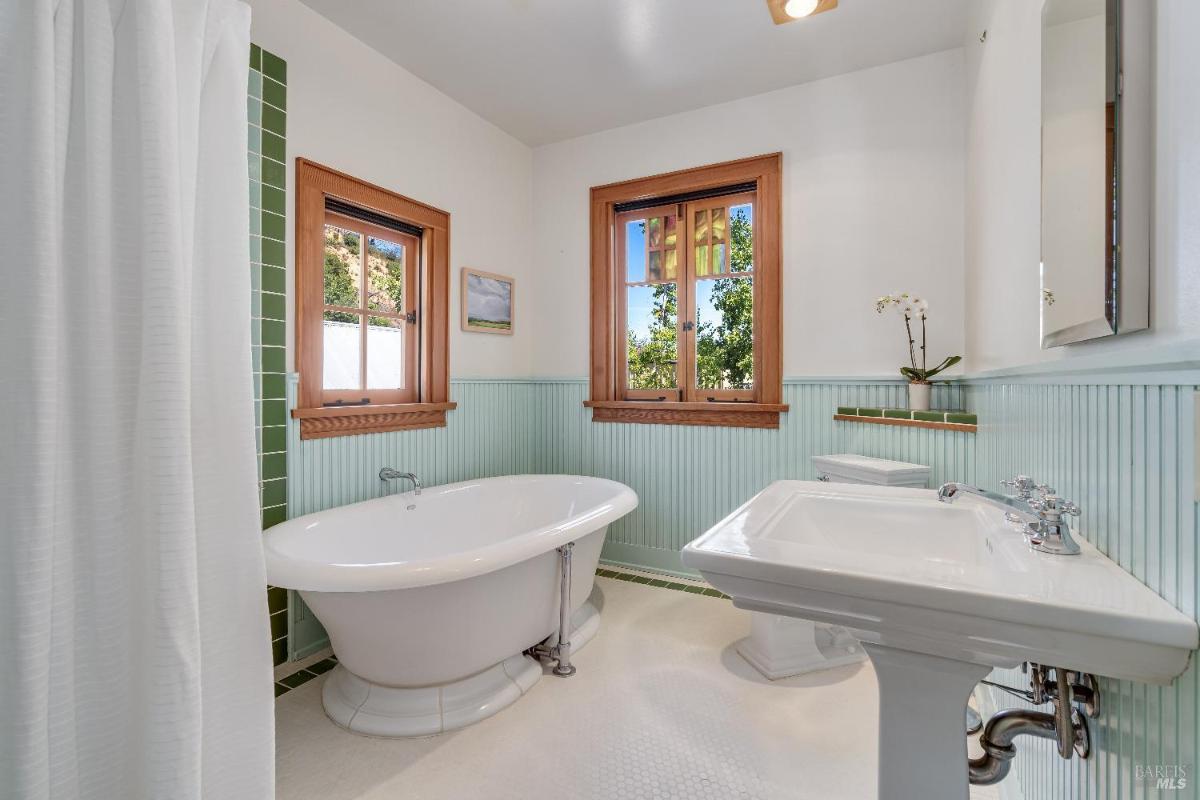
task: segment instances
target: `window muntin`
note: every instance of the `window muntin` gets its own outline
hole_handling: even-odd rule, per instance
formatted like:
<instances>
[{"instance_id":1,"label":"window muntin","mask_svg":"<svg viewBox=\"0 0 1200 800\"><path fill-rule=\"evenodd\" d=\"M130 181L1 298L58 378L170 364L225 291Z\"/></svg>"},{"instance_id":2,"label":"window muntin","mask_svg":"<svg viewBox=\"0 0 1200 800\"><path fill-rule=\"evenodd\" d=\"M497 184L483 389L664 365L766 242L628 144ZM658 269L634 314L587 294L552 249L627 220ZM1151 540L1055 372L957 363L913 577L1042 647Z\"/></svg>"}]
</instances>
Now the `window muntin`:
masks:
<instances>
[{"instance_id":1,"label":"window muntin","mask_svg":"<svg viewBox=\"0 0 1200 800\"><path fill-rule=\"evenodd\" d=\"M417 237L328 211L324 221L324 290L322 314L322 375L321 396L323 405L401 403L414 401L418 395L416 304L420 246Z\"/></svg>"},{"instance_id":2,"label":"window muntin","mask_svg":"<svg viewBox=\"0 0 1200 800\"><path fill-rule=\"evenodd\" d=\"M619 213L616 218L618 273L623 279L617 298L621 340L618 344L622 398L630 400L681 401L746 401L754 399L754 193L743 193Z\"/></svg>"}]
</instances>

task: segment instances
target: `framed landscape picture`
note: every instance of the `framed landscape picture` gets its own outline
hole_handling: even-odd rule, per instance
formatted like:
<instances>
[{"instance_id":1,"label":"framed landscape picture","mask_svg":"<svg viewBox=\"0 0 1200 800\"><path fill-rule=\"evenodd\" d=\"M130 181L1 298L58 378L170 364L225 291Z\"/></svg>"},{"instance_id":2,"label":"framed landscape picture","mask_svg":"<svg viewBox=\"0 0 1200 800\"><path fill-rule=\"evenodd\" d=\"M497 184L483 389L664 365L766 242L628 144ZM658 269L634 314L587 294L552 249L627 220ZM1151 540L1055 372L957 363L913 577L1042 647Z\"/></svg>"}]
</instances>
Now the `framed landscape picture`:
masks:
<instances>
[{"instance_id":1,"label":"framed landscape picture","mask_svg":"<svg viewBox=\"0 0 1200 800\"><path fill-rule=\"evenodd\" d=\"M463 267L462 272L461 307L461 328L466 331L511 335L513 328L515 281L512 277L505 276Z\"/></svg>"}]
</instances>

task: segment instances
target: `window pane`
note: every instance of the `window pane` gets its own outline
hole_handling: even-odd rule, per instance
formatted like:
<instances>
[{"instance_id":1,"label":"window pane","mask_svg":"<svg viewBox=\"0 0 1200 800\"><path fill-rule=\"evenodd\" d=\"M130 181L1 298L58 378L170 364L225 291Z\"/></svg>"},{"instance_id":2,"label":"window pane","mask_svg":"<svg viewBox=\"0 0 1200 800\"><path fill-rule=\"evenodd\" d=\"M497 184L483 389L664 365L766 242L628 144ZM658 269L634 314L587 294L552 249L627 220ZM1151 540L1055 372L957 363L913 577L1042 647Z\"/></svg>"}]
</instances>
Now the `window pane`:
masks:
<instances>
[{"instance_id":1,"label":"window pane","mask_svg":"<svg viewBox=\"0 0 1200 800\"><path fill-rule=\"evenodd\" d=\"M677 279L677 270L678 254L675 249L664 250L664 265L665 279L673 281Z\"/></svg>"},{"instance_id":2,"label":"window pane","mask_svg":"<svg viewBox=\"0 0 1200 800\"><path fill-rule=\"evenodd\" d=\"M723 274L727 272L726 265L726 243L715 244L712 245L712 274Z\"/></svg>"},{"instance_id":3,"label":"window pane","mask_svg":"<svg viewBox=\"0 0 1200 800\"><path fill-rule=\"evenodd\" d=\"M730 272L742 272L753 271L753 204L745 204L729 208Z\"/></svg>"},{"instance_id":4,"label":"window pane","mask_svg":"<svg viewBox=\"0 0 1200 800\"><path fill-rule=\"evenodd\" d=\"M753 285L751 277L702 280L696 283L697 327L696 354L697 387L703 389L749 389L753 387Z\"/></svg>"},{"instance_id":5,"label":"window pane","mask_svg":"<svg viewBox=\"0 0 1200 800\"><path fill-rule=\"evenodd\" d=\"M708 210L699 210L694 212L694 247L695 275L700 276L710 275L709 247L708 243L709 239Z\"/></svg>"},{"instance_id":6,"label":"window pane","mask_svg":"<svg viewBox=\"0 0 1200 800\"><path fill-rule=\"evenodd\" d=\"M663 241L663 221L661 217L654 217L649 219L649 248L661 248Z\"/></svg>"},{"instance_id":7,"label":"window pane","mask_svg":"<svg viewBox=\"0 0 1200 800\"><path fill-rule=\"evenodd\" d=\"M633 220L626 223L626 250L625 254L626 276L626 281L631 283L644 282L646 278L646 220Z\"/></svg>"},{"instance_id":8,"label":"window pane","mask_svg":"<svg viewBox=\"0 0 1200 800\"><path fill-rule=\"evenodd\" d=\"M367 336L367 389L397 389L404 388L404 321L400 319L375 317L370 317L368 321Z\"/></svg>"},{"instance_id":9,"label":"window pane","mask_svg":"<svg viewBox=\"0 0 1200 800\"><path fill-rule=\"evenodd\" d=\"M361 387L361 360L360 316L326 311L323 322L323 387L327 390L338 390L357 389Z\"/></svg>"},{"instance_id":10,"label":"window pane","mask_svg":"<svg viewBox=\"0 0 1200 800\"><path fill-rule=\"evenodd\" d=\"M667 215L664 219L665 238L664 243L666 248L674 249L677 244L677 229L678 217L675 215Z\"/></svg>"},{"instance_id":11,"label":"window pane","mask_svg":"<svg viewBox=\"0 0 1200 800\"><path fill-rule=\"evenodd\" d=\"M367 264L367 309L392 313L403 313L404 301L405 248L402 244L374 237L368 237Z\"/></svg>"},{"instance_id":12,"label":"window pane","mask_svg":"<svg viewBox=\"0 0 1200 800\"><path fill-rule=\"evenodd\" d=\"M324 304L357 308L361 306L359 291L361 273L360 235L332 225L325 225L324 274Z\"/></svg>"},{"instance_id":13,"label":"window pane","mask_svg":"<svg viewBox=\"0 0 1200 800\"><path fill-rule=\"evenodd\" d=\"M655 282L663 280L663 252L658 250L649 251L648 268L648 280Z\"/></svg>"},{"instance_id":14,"label":"window pane","mask_svg":"<svg viewBox=\"0 0 1200 800\"><path fill-rule=\"evenodd\" d=\"M664 262L663 267L664 279L671 281L677 280L678 254L677 250L678 228L678 217L674 214L663 217L664 232L663 243L664 247L663 256Z\"/></svg>"},{"instance_id":15,"label":"window pane","mask_svg":"<svg viewBox=\"0 0 1200 800\"><path fill-rule=\"evenodd\" d=\"M711 211L712 242L717 243L724 242L726 233L726 221L724 208L713 208Z\"/></svg>"},{"instance_id":16,"label":"window pane","mask_svg":"<svg viewBox=\"0 0 1200 800\"><path fill-rule=\"evenodd\" d=\"M677 388L676 366L678 357L677 338L677 284L660 284L652 286L627 287L627 335L628 389L658 389Z\"/></svg>"}]
</instances>

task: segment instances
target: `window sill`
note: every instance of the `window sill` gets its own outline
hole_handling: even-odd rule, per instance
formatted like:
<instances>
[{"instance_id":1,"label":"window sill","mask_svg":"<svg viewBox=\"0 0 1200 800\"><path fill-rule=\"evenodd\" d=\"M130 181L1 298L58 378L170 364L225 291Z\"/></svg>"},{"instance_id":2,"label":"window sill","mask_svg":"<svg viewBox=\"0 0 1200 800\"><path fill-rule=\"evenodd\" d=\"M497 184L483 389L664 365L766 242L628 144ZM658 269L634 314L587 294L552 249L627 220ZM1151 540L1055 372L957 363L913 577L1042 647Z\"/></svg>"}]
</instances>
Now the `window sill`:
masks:
<instances>
[{"instance_id":1,"label":"window sill","mask_svg":"<svg viewBox=\"0 0 1200 800\"><path fill-rule=\"evenodd\" d=\"M453 402L438 403L385 404L358 406L334 406L317 408L293 409L292 416L300 422L300 436L302 440L362 434L441 427L446 425L445 412L456 408L457 404Z\"/></svg>"},{"instance_id":2,"label":"window sill","mask_svg":"<svg viewBox=\"0 0 1200 800\"><path fill-rule=\"evenodd\" d=\"M779 425L779 414L788 410L787 404L748 403L744 402L666 402L644 401L585 401L584 406L592 409L593 422L606 422L778 429Z\"/></svg>"}]
</instances>

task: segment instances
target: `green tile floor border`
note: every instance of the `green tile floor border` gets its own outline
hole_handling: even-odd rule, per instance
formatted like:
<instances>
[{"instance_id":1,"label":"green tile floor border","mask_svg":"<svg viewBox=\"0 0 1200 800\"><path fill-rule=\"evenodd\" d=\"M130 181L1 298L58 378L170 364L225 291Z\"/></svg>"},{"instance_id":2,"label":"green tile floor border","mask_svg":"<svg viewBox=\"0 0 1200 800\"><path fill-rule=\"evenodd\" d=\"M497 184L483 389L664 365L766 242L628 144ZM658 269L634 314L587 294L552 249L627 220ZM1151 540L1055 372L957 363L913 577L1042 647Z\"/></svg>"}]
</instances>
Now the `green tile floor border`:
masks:
<instances>
[{"instance_id":1,"label":"green tile floor border","mask_svg":"<svg viewBox=\"0 0 1200 800\"><path fill-rule=\"evenodd\" d=\"M729 596L713 588L704 586L694 583L686 583L673 580L665 577L659 578L648 575L614 570L601 567L596 572L597 577L601 577L630 582L649 586L653 588L662 588L710 597L729 600Z\"/></svg>"},{"instance_id":2,"label":"green tile floor border","mask_svg":"<svg viewBox=\"0 0 1200 800\"><path fill-rule=\"evenodd\" d=\"M252 43L247 93L250 224L252 335L259 504L263 530L286 519L287 472L286 468L285 393L286 279L284 257L286 234L286 61ZM289 618L286 590L267 586L274 665L289 660L288 636Z\"/></svg>"},{"instance_id":3,"label":"green tile floor border","mask_svg":"<svg viewBox=\"0 0 1200 800\"><path fill-rule=\"evenodd\" d=\"M274 693L276 698L334 668L338 664L336 656L331 656L278 679L274 684Z\"/></svg>"}]
</instances>

